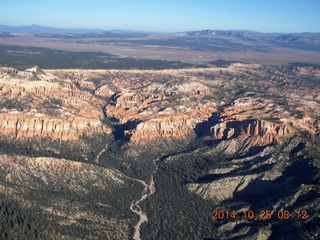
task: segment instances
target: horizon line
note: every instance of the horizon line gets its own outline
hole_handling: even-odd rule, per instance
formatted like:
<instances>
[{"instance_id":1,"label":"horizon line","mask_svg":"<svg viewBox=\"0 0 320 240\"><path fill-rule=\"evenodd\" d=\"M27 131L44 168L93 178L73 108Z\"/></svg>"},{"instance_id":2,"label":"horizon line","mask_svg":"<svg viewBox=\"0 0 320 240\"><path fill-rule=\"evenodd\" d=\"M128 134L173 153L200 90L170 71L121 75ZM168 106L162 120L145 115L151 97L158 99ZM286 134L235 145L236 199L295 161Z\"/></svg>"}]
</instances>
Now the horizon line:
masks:
<instances>
[{"instance_id":1,"label":"horizon line","mask_svg":"<svg viewBox=\"0 0 320 240\"><path fill-rule=\"evenodd\" d=\"M228 31L249 32L253 32L265 34L295 34L310 33L319 34L320 32L300 31L302 32L277 32L279 31L266 32L257 30L239 29L216 29L210 28L196 29L198 30L192 29L188 30L166 31L149 30L139 29L131 29L113 28L109 29L84 27L66 27L46 26L37 24L25 25L9 25L0 23L0 26L15 28L29 27L33 27L35 26L37 27L50 28L58 30L86 30L90 31L91 30L104 32L105 31L115 31L138 32L166 34L179 33L193 32L204 31Z\"/></svg>"}]
</instances>

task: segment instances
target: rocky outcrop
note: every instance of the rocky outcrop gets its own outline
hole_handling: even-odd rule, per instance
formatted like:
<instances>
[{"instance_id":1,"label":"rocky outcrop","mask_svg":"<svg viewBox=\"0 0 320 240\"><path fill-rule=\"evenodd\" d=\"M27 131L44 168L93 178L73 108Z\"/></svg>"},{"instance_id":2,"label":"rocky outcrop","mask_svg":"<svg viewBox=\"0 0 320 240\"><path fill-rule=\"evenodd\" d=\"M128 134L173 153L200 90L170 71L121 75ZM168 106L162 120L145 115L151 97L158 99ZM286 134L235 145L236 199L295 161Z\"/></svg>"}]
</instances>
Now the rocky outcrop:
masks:
<instances>
[{"instance_id":1,"label":"rocky outcrop","mask_svg":"<svg viewBox=\"0 0 320 240\"><path fill-rule=\"evenodd\" d=\"M281 119L283 122L287 124L306 131L310 132L315 135L319 135L320 133L320 120L317 120L309 116L305 116L301 119L297 119L292 117Z\"/></svg>"},{"instance_id":2,"label":"rocky outcrop","mask_svg":"<svg viewBox=\"0 0 320 240\"><path fill-rule=\"evenodd\" d=\"M233 121L223 122L214 126L210 129L212 137L216 139L225 140L239 137L238 138L243 140L247 138L252 137L252 142L256 143L254 145L258 144L267 145L271 143L280 143L286 138L294 133L294 131L291 127L274 123L268 121L260 120L245 120L243 121Z\"/></svg>"},{"instance_id":3,"label":"rocky outcrop","mask_svg":"<svg viewBox=\"0 0 320 240\"><path fill-rule=\"evenodd\" d=\"M314 134L319 134L319 124L314 117L298 119L294 116L298 113L307 115L311 113L318 114L319 107L316 102L318 96L315 90L307 87L300 88L300 95L293 91L287 91L285 96L277 88L277 84L284 85L295 84L295 80L290 80L277 72L275 76L271 76L259 65L233 64L227 68L221 68L189 70L139 71L135 70L124 73L119 71L113 83L119 90L118 94L113 95L105 110L106 115L122 124L134 121L139 123L136 129L129 129L124 133L131 136L131 141L142 143L149 138L174 138L198 132L209 133L211 137L222 140L236 138L243 140L250 139L251 144L258 145L278 144L282 142L288 137L293 135L297 129L302 129ZM261 85L257 84L256 79L252 75L270 78ZM298 99L302 92L311 92L309 97L304 93L303 101ZM137 74L147 77L142 81L138 82ZM214 113L216 116L214 121L210 120ZM129 79L121 81L121 77ZM266 91L268 94L259 94Z\"/></svg>"},{"instance_id":4,"label":"rocky outcrop","mask_svg":"<svg viewBox=\"0 0 320 240\"><path fill-rule=\"evenodd\" d=\"M311 67L298 67L295 69L298 73L303 74L309 74L320 76L320 69L315 69Z\"/></svg>"},{"instance_id":5,"label":"rocky outcrop","mask_svg":"<svg viewBox=\"0 0 320 240\"><path fill-rule=\"evenodd\" d=\"M111 97L115 92L111 90L108 86L102 86L94 90L94 93L99 96L106 97Z\"/></svg>"},{"instance_id":6,"label":"rocky outcrop","mask_svg":"<svg viewBox=\"0 0 320 240\"><path fill-rule=\"evenodd\" d=\"M97 119L89 119L76 117L72 118L62 118L52 117L41 114L33 113L35 114L26 114L17 111L13 112L4 113L0 114L0 135L15 136L16 138L20 138L24 137L28 138L36 136L43 137L49 137L53 139L68 140L76 140L80 136L84 135L88 136L93 133L105 133L110 134L111 130L101 124L101 122Z\"/></svg>"},{"instance_id":7,"label":"rocky outcrop","mask_svg":"<svg viewBox=\"0 0 320 240\"><path fill-rule=\"evenodd\" d=\"M101 109L105 103L103 100L98 99L89 91L83 91L75 86L78 85L89 88L90 84L77 84L76 81L84 76L83 74L73 75L64 75L67 79L52 71L47 71L36 67L23 71L18 71L12 68L0 68L0 104L4 106L0 112L0 135L10 136L14 136L19 139L24 138L31 138L35 136L63 140L75 140L83 135L88 136L94 133L104 133L111 134L111 129L101 123L101 119L104 117ZM74 77L76 80L73 80L68 77Z\"/></svg>"},{"instance_id":8,"label":"rocky outcrop","mask_svg":"<svg viewBox=\"0 0 320 240\"><path fill-rule=\"evenodd\" d=\"M87 181L95 181L95 186L106 190L111 185L121 185L125 182L120 174L110 169L104 168L100 168L90 164L75 162L71 160L65 159L48 158L44 157L33 158L17 155L13 157L5 155L0 155L1 164L0 169L1 175L0 180L5 182L21 186L25 185L29 188L38 189L45 189L49 187L56 188L59 182L62 188L67 188L71 191L80 192L89 192ZM41 181L32 181L34 176L41 178Z\"/></svg>"},{"instance_id":9,"label":"rocky outcrop","mask_svg":"<svg viewBox=\"0 0 320 240\"><path fill-rule=\"evenodd\" d=\"M242 190L247 187L250 182L254 180L259 176L257 175L248 175L244 176L240 176L224 178L210 183L200 184L194 183L188 184L188 190L195 193L199 195L203 198L208 200L221 201L225 200L230 199L234 196L235 192L241 191Z\"/></svg>"},{"instance_id":10,"label":"rocky outcrop","mask_svg":"<svg viewBox=\"0 0 320 240\"><path fill-rule=\"evenodd\" d=\"M195 127L199 120L190 118L187 116L177 116L173 117L168 117L159 119L152 119L148 121L143 122L137 125L136 129L133 131L125 131L125 135L132 135L130 140L133 142L142 142L147 140L151 140L159 138L171 139L180 138L182 139L186 137L191 134L194 134Z\"/></svg>"},{"instance_id":11,"label":"rocky outcrop","mask_svg":"<svg viewBox=\"0 0 320 240\"><path fill-rule=\"evenodd\" d=\"M131 136L130 141L143 143L146 139L163 138L180 138L192 134L198 136L200 132L221 140L236 138L243 140L250 139L252 144L263 145L273 143L280 143L299 129L315 134L319 134L319 102L318 87L312 87L308 81L301 81L297 78L303 74L318 76L315 70L306 71L302 69L293 70L294 74L289 75L287 68L283 73L275 69L253 64L233 64L225 68L161 70L42 70L36 67L23 71L18 71L12 68L0 68L0 102L9 110L19 109L19 117L11 121L5 120L1 127L3 134L10 133L19 137L26 136L50 136L65 139L75 139L77 135L88 134L96 132L110 132L101 122L105 115L115 123L123 126L131 122L139 123L133 128L121 127L122 135ZM13 118L3 110L0 119ZM43 116L29 115L31 108L37 110L37 114L43 114ZM256 82L259 78L264 79L263 84ZM21 106L13 107L18 102ZM42 126L42 121L48 123ZM215 114L214 122L211 118Z\"/></svg>"}]
</instances>

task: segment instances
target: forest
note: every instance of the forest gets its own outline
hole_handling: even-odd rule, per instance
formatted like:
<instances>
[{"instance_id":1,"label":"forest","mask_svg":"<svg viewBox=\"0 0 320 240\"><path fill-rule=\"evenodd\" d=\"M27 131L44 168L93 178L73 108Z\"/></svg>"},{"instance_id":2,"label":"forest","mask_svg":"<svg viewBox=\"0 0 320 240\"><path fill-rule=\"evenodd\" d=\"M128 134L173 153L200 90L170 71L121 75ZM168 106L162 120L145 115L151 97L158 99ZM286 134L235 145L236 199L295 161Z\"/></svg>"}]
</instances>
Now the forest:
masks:
<instances>
[{"instance_id":1,"label":"forest","mask_svg":"<svg viewBox=\"0 0 320 240\"><path fill-rule=\"evenodd\" d=\"M128 57L120 57L106 53L98 52L73 52L51 49L47 48L14 46L0 45L0 66L7 66L14 67L19 70L23 70L35 66L45 69L153 69L155 70L172 68L175 69L191 67L194 65L186 63L176 61L170 61L149 59Z\"/></svg>"}]
</instances>

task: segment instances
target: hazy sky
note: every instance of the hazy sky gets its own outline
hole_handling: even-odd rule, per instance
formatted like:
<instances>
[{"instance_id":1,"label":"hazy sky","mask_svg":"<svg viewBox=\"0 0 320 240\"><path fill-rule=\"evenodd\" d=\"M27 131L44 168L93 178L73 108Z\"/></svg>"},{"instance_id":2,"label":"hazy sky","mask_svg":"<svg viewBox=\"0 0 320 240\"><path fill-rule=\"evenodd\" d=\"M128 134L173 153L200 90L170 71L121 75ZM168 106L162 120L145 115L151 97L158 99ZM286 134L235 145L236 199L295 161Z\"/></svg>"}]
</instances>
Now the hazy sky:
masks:
<instances>
[{"instance_id":1,"label":"hazy sky","mask_svg":"<svg viewBox=\"0 0 320 240\"><path fill-rule=\"evenodd\" d=\"M263 32L320 32L320 0L111 0L40 0L0 0L0 24L16 26L35 24L39 25L63 28L98 28L106 30L115 29L148 30L173 32L178 31L212 29L227 30L253 30Z\"/></svg>"}]
</instances>

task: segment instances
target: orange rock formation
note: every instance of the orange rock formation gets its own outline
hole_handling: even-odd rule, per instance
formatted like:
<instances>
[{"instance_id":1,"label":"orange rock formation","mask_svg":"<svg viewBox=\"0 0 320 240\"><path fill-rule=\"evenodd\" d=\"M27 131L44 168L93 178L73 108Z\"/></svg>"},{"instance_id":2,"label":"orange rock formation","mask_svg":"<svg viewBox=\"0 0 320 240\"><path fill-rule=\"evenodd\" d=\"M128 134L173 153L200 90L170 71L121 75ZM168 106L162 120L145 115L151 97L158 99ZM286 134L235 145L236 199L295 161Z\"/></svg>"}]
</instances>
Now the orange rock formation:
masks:
<instances>
[{"instance_id":1,"label":"orange rock formation","mask_svg":"<svg viewBox=\"0 0 320 240\"><path fill-rule=\"evenodd\" d=\"M0 68L0 88L2 108L0 112L0 134L13 135L19 138L36 136L67 140L75 140L80 136L95 133L111 133L111 129L101 122L105 116L123 126L133 122L137 124L132 128L123 128L124 134L130 137L131 142L143 142L149 139L163 138L172 139L198 134L197 131L208 134L215 139L227 139L231 138L250 139L255 144L279 143L299 130L307 131L313 134L320 134L319 122L320 108L319 87L308 81L300 81L300 77L312 76L317 77L319 71L312 69L278 69L252 64L234 64L226 68L218 68L162 70L42 70L36 67L23 71L18 71L12 68Z\"/></svg>"}]
</instances>

